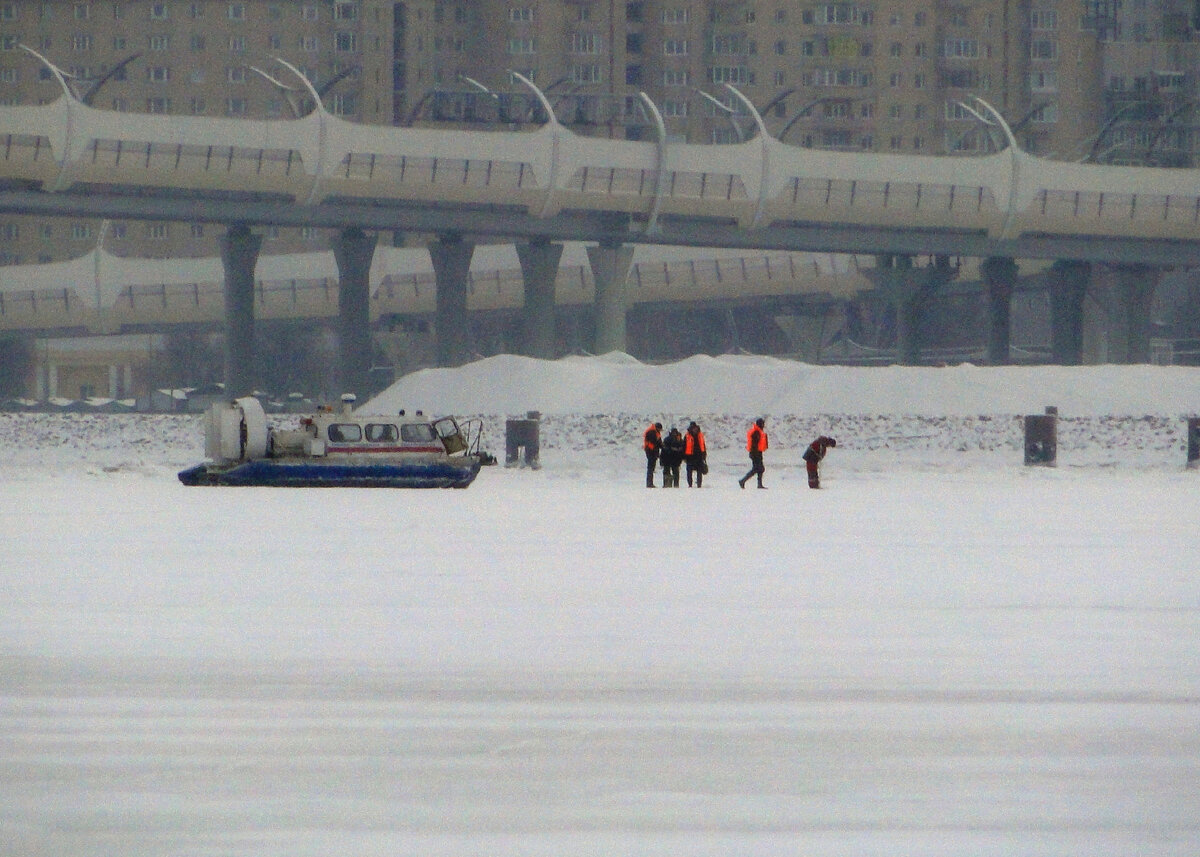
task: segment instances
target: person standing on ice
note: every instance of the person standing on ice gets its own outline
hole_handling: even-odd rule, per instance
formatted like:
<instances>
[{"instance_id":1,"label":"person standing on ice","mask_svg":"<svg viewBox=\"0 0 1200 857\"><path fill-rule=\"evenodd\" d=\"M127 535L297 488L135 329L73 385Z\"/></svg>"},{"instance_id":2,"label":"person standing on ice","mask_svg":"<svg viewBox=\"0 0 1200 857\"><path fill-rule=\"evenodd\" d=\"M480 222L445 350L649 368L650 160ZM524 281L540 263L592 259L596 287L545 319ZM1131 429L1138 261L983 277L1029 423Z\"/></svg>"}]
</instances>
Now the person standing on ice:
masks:
<instances>
[{"instance_id":1,"label":"person standing on ice","mask_svg":"<svg viewBox=\"0 0 1200 857\"><path fill-rule=\"evenodd\" d=\"M757 487L761 489L766 487L763 483L763 478L765 471L763 460L763 454L768 447L768 438L765 428L765 418L759 417L747 432L747 448L751 462L751 470L739 481L739 485L743 490L747 481L753 476L757 476Z\"/></svg>"},{"instance_id":2,"label":"person standing on ice","mask_svg":"<svg viewBox=\"0 0 1200 857\"><path fill-rule=\"evenodd\" d=\"M837 443L834 438L822 435L811 443L803 455L807 470L809 486L812 490L820 488L819 479L819 464L825 456L828 448L836 447Z\"/></svg>"},{"instance_id":3,"label":"person standing on ice","mask_svg":"<svg viewBox=\"0 0 1200 857\"><path fill-rule=\"evenodd\" d=\"M707 461L706 440L698 424L694 421L689 424L684 439L684 455L686 462L686 477L688 486L693 488L693 477L695 477L695 487L702 487L703 476L707 471Z\"/></svg>"},{"instance_id":4,"label":"person standing on ice","mask_svg":"<svg viewBox=\"0 0 1200 857\"><path fill-rule=\"evenodd\" d=\"M647 458L646 487L654 489L654 475L662 447L662 425L659 421L646 428L643 437L643 447Z\"/></svg>"},{"instance_id":5,"label":"person standing on ice","mask_svg":"<svg viewBox=\"0 0 1200 857\"><path fill-rule=\"evenodd\" d=\"M680 467L684 457L684 438L677 428L672 427L663 442L661 453L661 461L663 472L663 487L679 487Z\"/></svg>"}]
</instances>

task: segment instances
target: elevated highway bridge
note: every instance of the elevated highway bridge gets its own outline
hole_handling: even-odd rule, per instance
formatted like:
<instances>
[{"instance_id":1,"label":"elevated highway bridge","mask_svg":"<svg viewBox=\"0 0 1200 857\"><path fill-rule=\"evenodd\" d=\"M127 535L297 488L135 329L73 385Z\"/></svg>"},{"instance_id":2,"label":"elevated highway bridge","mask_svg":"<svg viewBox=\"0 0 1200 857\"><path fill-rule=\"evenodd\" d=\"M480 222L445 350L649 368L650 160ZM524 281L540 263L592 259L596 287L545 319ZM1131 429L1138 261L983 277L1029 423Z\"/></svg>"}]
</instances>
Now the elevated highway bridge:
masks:
<instances>
[{"instance_id":1,"label":"elevated highway bridge","mask_svg":"<svg viewBox=\"0 0 1200 857\"><path fill-rule=\"evenodd\" d=\"M540 90L524 80L541 101L546 122L535 130L466 131L355 125L318 109L294 120L221 119L109 112L82 104L62 82L63 95L52 104L0 106L0 213L222 223L230 227L222 241L228 382L248 389L253 355L246 351L253 324L255 267L261 242L252 226L314 226L340 230L332 248L339 272L339 307L347 379L362 376L375 229L430 233L439 362L449 366L463 359L470 259L480 237L517 240L532 354L543 356L563 240L595 242L587 251L594 287L597 351L624 348L626 287L635 244L861 254L875 257L874 284L900 308L902 360L914 360L918 344L910 333L924 301L954 274L950 256L981 258L993 308L992 356L1004 361L1015 258L1055 260L1056 355L1070 363L1090 268L1098 263L1116 269L1133 318L1144 310L1158 270L1200 263L1200 171L1077 164L1040 159L1022 151L1002 117L985 102L978 103L1007 145L995 154L973 157L910 156L824 151L794 147L771 137L752 103L730 86L758 127L755 138L735 145L699 145L669 141L654 103L641 96L659 131L656 141L583 138L565 128Z\"/></svg>"}]
</instances>

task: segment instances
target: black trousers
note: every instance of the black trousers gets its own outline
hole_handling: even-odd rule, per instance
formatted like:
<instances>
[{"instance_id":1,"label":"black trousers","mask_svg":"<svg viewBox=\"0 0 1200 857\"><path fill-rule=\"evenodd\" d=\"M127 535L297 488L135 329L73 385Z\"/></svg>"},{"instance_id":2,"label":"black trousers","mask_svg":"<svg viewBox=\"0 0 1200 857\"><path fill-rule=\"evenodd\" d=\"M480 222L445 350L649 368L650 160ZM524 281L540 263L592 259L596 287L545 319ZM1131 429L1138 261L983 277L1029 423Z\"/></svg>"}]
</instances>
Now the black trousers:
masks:
<instances>
[{"instance_id":1,"label":"black trousers","mask_svg":"<svg viewBox=\"0 0 1200 857\"><path fill-rule=\"evenodd\" d=\"M693 476L695 476L695 487L702 487L703 475L703 463L701 459L694 460L688 459L686 466L686 476L688 487L693 487Z\"/></svg>"},{"instance_id":2,"label":"black trousers","mask_svg":"<svg viewBox=\"0 0 1200 857\"><path fill-rule=\"evenodd\" d=\"M659 457L657 451L646 450L647 463L646 482L646 487L654 487L654 475L657 465Z\"/></svg>"},{"instance_id":3,"label":"black trousers","mask_svg":"<svg viewBox=\"0 0 1200 857\"><path fill-rule=\"evenodd\" d=\"M757 484L761 486L763 483L763 476L765 473L765 469L763 461L763 454L760 452L750 452L751 465L751 469L740 481L744 483L750 480L751 477L757 475Z\"/></svg>"}]
</instances>

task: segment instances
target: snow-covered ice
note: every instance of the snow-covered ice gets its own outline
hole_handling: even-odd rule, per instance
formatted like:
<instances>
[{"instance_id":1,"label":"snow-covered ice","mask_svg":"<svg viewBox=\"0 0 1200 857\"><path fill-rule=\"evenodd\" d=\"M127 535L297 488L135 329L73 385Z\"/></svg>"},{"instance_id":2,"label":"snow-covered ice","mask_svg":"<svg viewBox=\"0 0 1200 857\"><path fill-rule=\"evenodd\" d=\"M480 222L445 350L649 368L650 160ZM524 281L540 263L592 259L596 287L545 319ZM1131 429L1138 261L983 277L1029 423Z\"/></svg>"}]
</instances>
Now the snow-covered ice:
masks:
<instances>
[{"instance_id":1,"label":"snow-covered ice","mask_svg":"<svg viewBox=\"0 0 1200 857\"><path fill-rule=\"evenodd\" d=\"M1200 370L1156 367L845 369L747 357L699 358L659 368L615 356L545 362L506 357L408 376L365 408L484 415L491 449L502 453L504 417L542 412L542 469L488 467L466 492L183 488L174 473L203 457L197 416L0 415L0 519L5 535L0 607L0 855L629 855L1195 855L1200 849L1200 544L1196 535L1200 472L1185 470L1185 416L1200 412ZM646 491L638 437L649 419L681 426L696 418L709 434L711 472L702 490ZM1023 468L1020 415L1060 407L1058 468ZM745 428L759 413L768 415L767 491L739 490ZM839 438L823 468L823 491L808 491L798 454L817 432Z\"/></svg>"}]
</instances>

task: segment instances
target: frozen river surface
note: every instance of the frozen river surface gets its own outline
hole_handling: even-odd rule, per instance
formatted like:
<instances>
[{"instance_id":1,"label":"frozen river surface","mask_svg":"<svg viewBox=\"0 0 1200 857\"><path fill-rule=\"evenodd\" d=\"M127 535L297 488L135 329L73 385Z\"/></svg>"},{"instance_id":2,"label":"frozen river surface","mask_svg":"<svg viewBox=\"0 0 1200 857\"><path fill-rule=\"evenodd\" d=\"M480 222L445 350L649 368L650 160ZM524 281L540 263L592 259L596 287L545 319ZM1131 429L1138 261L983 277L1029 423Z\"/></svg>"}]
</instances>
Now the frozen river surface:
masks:
<instances>
[{"instance_id":1,"label":"frozen river surface","mask_svg":"<svg viewBox=\"0 0 1200 857\"><path fill-rule=\"evenodd\" d=\"M0 482L0 523L5 533L0 618L0 853L17 857L180 855L564 855L1188 855L1200 854L1200 590L1195 475L1176 469L969 467L955 472L858 468L849 442L827 463L827 491L808 492L796 467L768 471L769 491L738 491L738 451L719 452L704 490L650 491L638 487L637 458L571 462L538 471L487 469L467 492L183 488L173 478L179 460L95 469L22 470Z\"/></svg>"}]
</instances>

